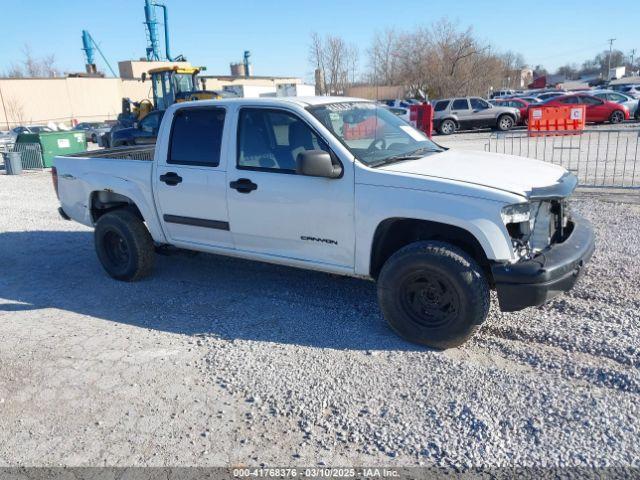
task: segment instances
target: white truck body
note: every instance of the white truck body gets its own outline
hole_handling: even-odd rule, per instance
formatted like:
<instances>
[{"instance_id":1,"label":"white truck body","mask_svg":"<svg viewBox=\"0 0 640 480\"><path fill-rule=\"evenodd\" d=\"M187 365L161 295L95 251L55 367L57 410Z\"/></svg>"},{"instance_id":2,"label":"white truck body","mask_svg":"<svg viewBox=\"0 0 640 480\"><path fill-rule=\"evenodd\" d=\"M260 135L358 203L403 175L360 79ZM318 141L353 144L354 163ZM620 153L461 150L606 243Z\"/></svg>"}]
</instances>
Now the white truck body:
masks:
<instances>
[{"instance_id":1,"label":"white truck body","mask_svg":"<svg viewBox=\"0 0 640 480\"><path fill-rule=\"evenodd\" d=\"M331 108L330 118L337 119L340 111L355 105L359 108L374 109L374 104L357 99L322 97L231 99L182 103L171 106L163 117L155 149L128 149L56 158L57 184L63 215L88 226L94 226L101 213L124 203L138 210L155 244L226 255L358 277L375 278L389 253L379 246L392 226L414 221L439 231L431 236L445 240L454 231L452 240L473 247L479 263L496 278L535 257L536 251L518 244L506 224L505 208L563 200L575 187L575 178L559 166L518 157L480 152L441 150L376 165L367 164L354 156L353 141L344 141L314 114L314 108ZM340 177L329 178L239 165L239 116L245 111L278 112L301 121L322 139L340 166ZM182 110L199 108L215 108L224 110L224 126L220 143L219 164L213 166L169 164L173 120ZM579 260L570 255L571 268L577 269L591 256L593 242L587 231ZM422 134L398 119L398 131L409 141L429 142ZM256 187L251 192L236 188L234 184L245 180ZM179 184L164 183L168 174L181 179ZM375 142L357 152L378 152ZM506 309L517 309L517 302ZM553 247L546 244L537 250Z\"/></svg>"}]
</instances>

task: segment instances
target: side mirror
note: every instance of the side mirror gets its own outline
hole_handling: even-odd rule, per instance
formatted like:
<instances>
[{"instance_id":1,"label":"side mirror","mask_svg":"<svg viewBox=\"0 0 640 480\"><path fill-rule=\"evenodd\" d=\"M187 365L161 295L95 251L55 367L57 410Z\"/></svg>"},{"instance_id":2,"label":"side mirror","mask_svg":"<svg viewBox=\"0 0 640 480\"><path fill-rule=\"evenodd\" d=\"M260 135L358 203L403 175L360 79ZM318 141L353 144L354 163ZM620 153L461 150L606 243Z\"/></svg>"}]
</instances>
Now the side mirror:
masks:
<instances>
[{"instance_id":1,"label":"side mirror","mask_svg":"<svg viewBox=\"0 0 640 480\"><path fill-rule=\"evenodd\" d=\"M133 128L138 129L139 127L139 121L138 123L137 121L133 123Z\"/></svg>"},{"instance_id":2,"label":"side mirror","mask_svg":"<svg viewBox=\"0 0 640 480\"><path fill-rule=\"evenodd\" d=\"M342 167L339 165L334 165L330 154L321 150L308 150L298 154L296 161L296 173L308 176L322 177L327 178L337 178L341 176L342 172Z\"/></svg>"}]
</instances>

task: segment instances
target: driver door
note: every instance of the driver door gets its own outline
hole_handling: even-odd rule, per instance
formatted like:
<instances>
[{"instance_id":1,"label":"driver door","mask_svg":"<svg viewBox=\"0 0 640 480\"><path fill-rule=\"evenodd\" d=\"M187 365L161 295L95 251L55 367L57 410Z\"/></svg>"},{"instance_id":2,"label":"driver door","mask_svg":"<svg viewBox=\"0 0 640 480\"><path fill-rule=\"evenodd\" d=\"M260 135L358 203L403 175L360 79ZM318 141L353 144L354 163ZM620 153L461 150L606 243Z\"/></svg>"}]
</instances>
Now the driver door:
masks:
<instances>
[{"instance_id":1,"label":"driver door","mask_svg":"<svg viewBox=\"0 0 640 480\"><path fill-rule=\"evenodd\" d=\"M296 156L304 150L330 150L320 134L295 112L277 108L243 107L238 111L236 145L232 150L237 156L230 160L227 171L228 203L231 231L235 246L238 250L311 263L324 270L352 270L354 265L355 238L354 231L354 192L353 163L342 161L343 175L333 179L296 174Z\"/></svg>"},{"instance_id":2,"label":"driver door","mask_svg":"<svg viewBox=\"0 0 640 480\"><path fill-rule=\"evenodd\" d=\"M481 127L493 126L495 122L494 114L489 103L479 98L470 98L470 104L472 112L471 114L473 119L474 126Z\"/></svg>"}]
</instances>

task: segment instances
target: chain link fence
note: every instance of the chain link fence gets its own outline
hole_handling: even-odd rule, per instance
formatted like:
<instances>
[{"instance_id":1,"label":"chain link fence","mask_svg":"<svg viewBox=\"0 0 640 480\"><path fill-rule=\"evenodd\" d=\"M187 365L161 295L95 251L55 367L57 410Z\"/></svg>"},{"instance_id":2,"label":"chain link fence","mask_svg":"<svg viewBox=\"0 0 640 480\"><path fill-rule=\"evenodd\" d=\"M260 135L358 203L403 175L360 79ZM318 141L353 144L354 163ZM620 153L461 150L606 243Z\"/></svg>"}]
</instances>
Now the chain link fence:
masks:
<instances>
[{"instance_id":1,"label":"chain link fence","mask_svg":"<svg viewBox=\"0 0 640 480\"><path fill-rule=\"evenodd\" d=\"M0 146L0 151L2 159L3 167L6 171L6 164L5 153L14 152L20 152L21 156L22 170L40 170L44 169L44 165L42 152L40 144L36 143L16 143L14 144L7 144Z\"/></svg>"},{"instance_id":2,"label":"chain link fence","mask_svg":"<svg viewBox=\"0 0 640 480\"><path fill-rule=\"evenodd\" d=\"M577 175L581 186L597 187L640 188L640 129L626 129L595 130L584 130L579 133L572 131L556 131L530 135L528 131L519 132L493 133L484 149L491 152L528 157L560 165Z\"/></svg>"}]
</instances>

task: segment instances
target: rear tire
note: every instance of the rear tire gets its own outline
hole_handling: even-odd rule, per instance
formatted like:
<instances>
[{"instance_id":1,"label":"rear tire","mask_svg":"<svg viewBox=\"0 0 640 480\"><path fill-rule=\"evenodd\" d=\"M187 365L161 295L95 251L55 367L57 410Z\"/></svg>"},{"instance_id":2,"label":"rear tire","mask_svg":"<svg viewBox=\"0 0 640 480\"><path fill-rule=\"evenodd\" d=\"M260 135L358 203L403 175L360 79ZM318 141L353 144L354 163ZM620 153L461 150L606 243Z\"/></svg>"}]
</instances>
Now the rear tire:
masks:
<instances>
[{"instance_id":1,"label":"rear tire","mask_svg":"<svg viewBox=\"0 0 640 480\"><path fill-rule=\"evenodd\" d=\"M454 121L450 119L445 119L440 125L438 130L441 134L446 135L450 135L454 133L456 129L456 125Z\"/></svg>"},{"instance_id":2,"label":"rear tire","mask_svg":"<svg viewBox=\"0 0 640 480\"><path fill-rule=\"evenodd\" d=\"M621 123L623 122L625 117L623 112L619 110L615 110L611 115L609 121L610 119L610 123L615 124Z\"/></svg>"},{"instance_id":3,"label":"rear tire","mask_svg":"<svg viewBox=\"0 0 640 480\"><path fill-rule=\"evenodd\" d=\"M504 115L499 116L497 120L497 126L498 130L503 131L507 131L511 130L514 126L515 122L511 116L507 114L502 114Z\"/></svg>"},{"instance_id":4,"label":"rear tire","mask_svg":"<svg viewBox=\"0 0 640 480\"><path fill-rule=\"evenodd\" d=\"M485 319L489 309L489 289L485 276L476 261L463 251L452 245L443 242L429 241L420 241L401 248L386 261L379 276L377 290L380 307L387 321L393 330L406 340L438 349L444 349L458 346L465 342Z\"/></svg>"},{"instance_id":5,"label":"rear tire","mask_svg":"<svg viewBox=\"0 0 640 480\"><path fill-rule=\"evenodd\" d=\"M136 281L150 274L153 268L155 257L153 241L146 227L140 218L129 210L116 210L105 214L98 220L94 233L95 248L98 257L105 271L113 278L123 281Z\"/></svg>"}]
</instances>

